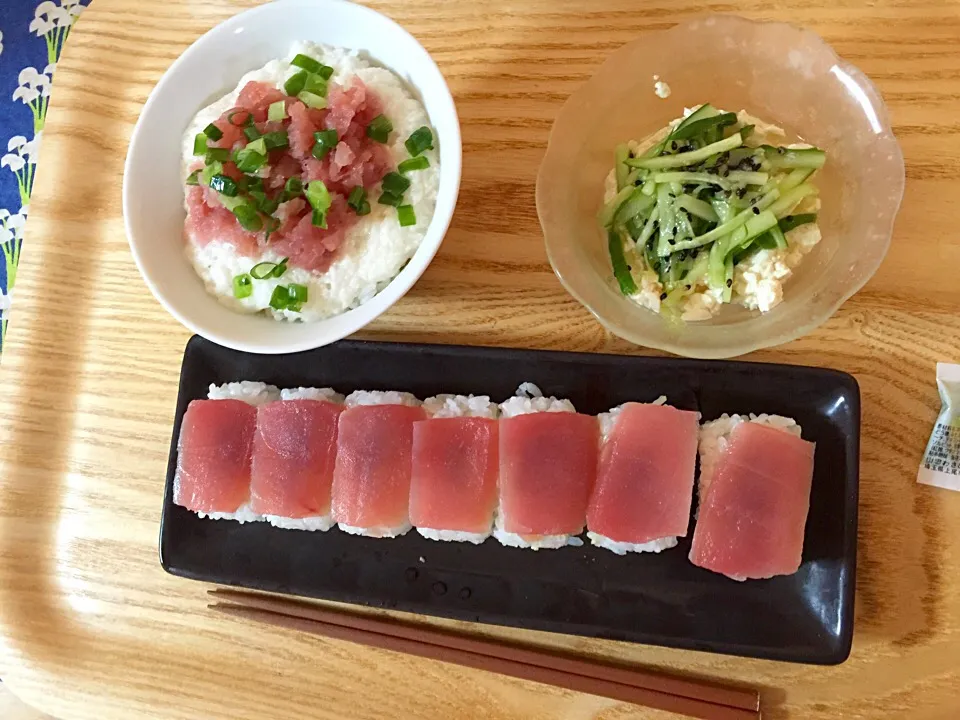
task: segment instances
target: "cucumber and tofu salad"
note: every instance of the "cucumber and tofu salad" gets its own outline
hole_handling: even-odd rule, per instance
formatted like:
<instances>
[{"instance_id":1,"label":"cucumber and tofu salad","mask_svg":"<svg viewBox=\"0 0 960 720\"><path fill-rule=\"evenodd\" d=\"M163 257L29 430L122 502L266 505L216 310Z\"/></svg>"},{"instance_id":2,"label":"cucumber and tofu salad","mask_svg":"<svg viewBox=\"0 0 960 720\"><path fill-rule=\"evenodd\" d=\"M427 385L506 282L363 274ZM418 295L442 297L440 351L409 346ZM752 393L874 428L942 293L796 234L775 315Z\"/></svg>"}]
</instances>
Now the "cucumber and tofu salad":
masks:
<instances>
[{"instance_id":1,"label":"cucumber and tofu salad","mask_svg":"<svg viewBox=\"0 0 960 720\"><path fill-rule=\"evenodd\" d=\"M641 144L633 142L618 146L599 220L606 233L615 281L622 293L649 309L685 320L707 320L726 303L736 302L751 309L768 310L782 300L782 283L820 238L816 212L819 208L818 189L812 180L827 159L824 150L806 145L780 145L784 131L744 113L723 112L706 103Z\"/></svg>"}]
</instances>

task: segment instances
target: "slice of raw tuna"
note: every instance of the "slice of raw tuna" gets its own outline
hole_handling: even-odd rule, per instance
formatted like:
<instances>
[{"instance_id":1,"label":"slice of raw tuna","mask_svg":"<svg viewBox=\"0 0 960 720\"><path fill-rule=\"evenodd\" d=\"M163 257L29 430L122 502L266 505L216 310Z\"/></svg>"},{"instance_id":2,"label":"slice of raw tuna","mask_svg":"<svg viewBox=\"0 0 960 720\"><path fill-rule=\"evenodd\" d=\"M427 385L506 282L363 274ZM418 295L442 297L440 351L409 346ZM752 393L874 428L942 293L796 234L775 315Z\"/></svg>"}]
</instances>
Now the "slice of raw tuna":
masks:
<instances>
[{"instance_id":1,"label":"slice of raw tuna","mask_svg":"<svg viewBox=\"0 0 960 720\"><path fill-rule=\"evenodd\" d=\"M341 415L338 429L337 452L332 491L332 512L341 529L347 532L388 538L410 530L409 504L412 452L413 424L426 417L422 408L403 405L365 405L347 408Z\"/></svg>"},{"instance_id":2,"label":"slice of raw tuna","mask_svg":"<svg viewBox=\"0 0 960 720\"><path fill-rule=\"evenodd\" d=\"M667 405L628 403L620 408L609 436L602 447L597 478L587 514L587 525L593 544L604 545L615 551L657 551L676 544L676 537L686 536L690 517L696 461L699 413L680 410ZM644 545L660 540L647 547L626 547ZM620 548L611 543L623 544Z\"/></svg>"},{"instance_id":3,"label":"slice of raw tuna","mask_svg":"<svg viewBox=\"0 0 960 720\"><path fill-rule=\"evenodd\" d=\"M442 535L427 534L438 539L461 539L480 542L490 534L497 502L498 452L498 421L482 417L445 417L416 422L413 432L413 470L410 495L410 522L421 531L444 531ZM453 537L453 534L465 534L471 537Z\"/></svg>"},{"instance_id":4,"label":"slice of raw tuna","mask_svg":"<svg viewBox=\"0 0 960 720\"><path fill-rule=\"evenodd\" d=\"M719 457L700 464L711 466L710 477L701 478L700 507L689 558L694 564L738 580L766 578L795 573L800 566L814 465L814 444L783 430L753 422L742 422L733 429L726 448Z\"/></svg>"},{"instance_id":5,"label":"slice of raw tuna","mask_svg":"<svg viewBox=\"0 0 960 720\"><path fill-rule=\"evenodd\" d=\"M499 428L500 466L500 521L503 531L522 536L578 535L584 527L588 501L595 481L598 451L598 426L595 418L572 412L537 412L501 419Z\"/></svg>"},{"instance_id":6,"label":"slice of raw tuna","mask_svg":"<svg viewBox=\"0 0 960 720\"><path fill-rule=\"evenodd\" d=\"M235 513L250 497L251 454L258 410L247 402L229 399L225 400L195 400L190 403L183 417L178 444L177 468L174 483L174 502L195 512L211 515Z\"/></svg>"},{"instance_id":7,"label":"slice of raw tuna","mask_svg":"<svg viewBox=\"0 0 960 720\"><path fill-rule=\"evenodd\" d=\"M322 517L330 514L331 484L335 461L338 418L343 409L342 405L322 400L295 399L276 401L259 407L253 448L251 494L252 509L260 514L291 518Z\"/></svg>"}]
</instances>

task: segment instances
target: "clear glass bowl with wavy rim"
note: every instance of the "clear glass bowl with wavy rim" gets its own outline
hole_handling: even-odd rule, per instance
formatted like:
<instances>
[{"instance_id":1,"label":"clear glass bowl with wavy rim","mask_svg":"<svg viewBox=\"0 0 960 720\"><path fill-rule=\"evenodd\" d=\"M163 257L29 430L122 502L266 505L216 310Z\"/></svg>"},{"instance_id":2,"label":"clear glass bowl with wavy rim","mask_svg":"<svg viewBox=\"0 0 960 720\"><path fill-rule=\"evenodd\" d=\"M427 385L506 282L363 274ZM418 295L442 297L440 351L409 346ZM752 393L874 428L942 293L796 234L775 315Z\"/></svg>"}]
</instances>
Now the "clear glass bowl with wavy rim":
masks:
<instances>
[{"instance_id":1,"label":"clear glass bowl with wavy rim","mask_svg":"<svg viewBox=\"0 0 960 720\"><path fill-rule=\"evenodd\" d=\"M612 332L638 345L698 358L727 358L794 340L822 324L872 277L887 252L904 185L903 158L879 92L861 71L843 60L817 34L789 24L753 21L734 16L714 15L678 24L673 29L647 34L612 53L595 75L569 98L556 119L537 179L536 200L549 260L564 287ZM765 314L732 305L707 322L673 323L623 297L614 281L605 237L595 218L603 199L604 179L612 167L615 144L644 138L683 113L684 108L708 102L731 112L742 109L828 151L828 162L817 178L822 204L819 220L823 239L784 283L784 301ZM665 100L654 93L654 75L667 82L672 92Z\"/></svg>"}]
</instances>

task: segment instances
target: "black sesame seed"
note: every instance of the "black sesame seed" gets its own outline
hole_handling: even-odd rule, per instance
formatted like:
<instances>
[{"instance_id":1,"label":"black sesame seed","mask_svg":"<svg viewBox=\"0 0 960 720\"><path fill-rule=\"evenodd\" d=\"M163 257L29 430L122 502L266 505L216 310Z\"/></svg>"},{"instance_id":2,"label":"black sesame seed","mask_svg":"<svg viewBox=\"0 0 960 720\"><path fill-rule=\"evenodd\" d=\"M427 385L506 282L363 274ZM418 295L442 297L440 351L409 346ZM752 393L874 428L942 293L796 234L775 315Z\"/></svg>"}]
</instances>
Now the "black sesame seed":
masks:
<instances>
[{"instance_id":1,"label":"black sesame seed","mask_svg":"<svg viewBox=\"0 0 960 720\"><path fill-rule=\"evenodd\" d=\"M660 295L660 299L661 301L666 299L667 297L667 292L666 294L665 292Z\"/></svg>"},{"instance_id":2,"label":"black sesame seed","mask_svg":"<svg viewBox=\"0 0 960 720\"><path fill-rule=\"evenodd\" d=\"M777 153L781 155L787 154L786 153L786 148L782 147L778 147L777 149Z\"/></svg>"},{"instance_id":3,"label":"black sesame seed","mask_svg":"<svg viewBox=\"0 0 960 720\"><path fill-rule=\"evenodd\" d=\"M784 218L785 222L789 222L793 220L793 216L791 215L789 215Z\"/></svg>"},{"instance_id":4,"label":"black sesame seed","mask_svg":"<svg viewBox=\"0 0 960 720\"><path fill-rule=\"evenodd\" d=\"M676 151L678 147L678 146L676 141L672 141L670 146L672 150Z\"/></svg>"},{"instance_id":5,"label":"black sesame seed","mask_svg":"<svg viewBox=\"0 0 960 720\"><path fill-rule=\"evenodd\" d=\"M691 286L692 285L689 284L685 285L685 289L689 291L690 289L691 291Z\"/></svg>"},{"instance_id":6,"label":"black sesame seed","mask_svg":"<svg viewBox=\"0 0 960 720\"><path fill-rule=\"evenodd\" d=\"M755 206L755 207L752 208L755 215L759 215L761 211L760 210L759 208Z\"/></svg>"},{"instance_id":7,"label":"black sesame seed","mask_svg":"<svg viewBox=\"0 0 960 720\"><path fill-rule=\"evenodd\" d=\"M676 244L676 240L672 238L671 238L669 239L668 240L669 244L672 245Z\"/></svg>"},{"instance_id":8,"label":"black sesame seed","mask_svg":"<svg viewBox=\"0 0 960 720\"><path fill-rule=\"evenodd\" d=\"M695 259L698 255L699 253L699 249L693 249L691 253L691 257Z\"/></svg>"},{"instance_id":9,"label":"black sesame seed","mask_svg":"<svg viewBox=\"0 0 960 720\"><path fill-rule=\"evenodd\" d=\"M727 279L726 284L726 285L728 288L732 287L733 282L732 279Z\"/></svg>"},{"instance_id":10,"label":"black sesame seed","mask_svg":"<svg viewBox=\"0 0 960 720\"><path fill-rule=\"evenodd\" d=\"M627 267L628 271L632 271L632 266L628 264Z\"/></svg>"}]
</instances>

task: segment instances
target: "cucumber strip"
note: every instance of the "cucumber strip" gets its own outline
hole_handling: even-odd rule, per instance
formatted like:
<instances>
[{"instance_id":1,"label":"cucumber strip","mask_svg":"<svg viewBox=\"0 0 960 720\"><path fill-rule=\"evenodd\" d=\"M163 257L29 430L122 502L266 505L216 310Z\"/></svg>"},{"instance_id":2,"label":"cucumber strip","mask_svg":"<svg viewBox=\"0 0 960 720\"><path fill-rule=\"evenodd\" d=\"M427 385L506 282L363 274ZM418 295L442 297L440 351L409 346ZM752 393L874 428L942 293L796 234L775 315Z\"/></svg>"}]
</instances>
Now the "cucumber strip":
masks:
<instances>
[{"instance_id":1,"label":"cucumber strip","mask_svg":"<svg viewBox=\"0 0 960 720\"><path fill-rule=\"evenodd\" d=\"M802 184L812 175L814 171L806 168L798 168L790 171L776 186L782 194Z\"/></svg>"},{"instance_id":2,"label":"cucumber strip","mask_svg":"<svg viewBox=\"0 0 960 720\"><path fill-rule=\"evenodd\" d=\"M659 207L655 205L639 236L636 241L638 247L645 248L650 239L651 238L658 223L659 213Z\"/></svg>"},{"instance_id":3,"label":"cucumber strip","mask_svg":"<svg viewBox=\"0 0 960 720\"><path fill-rule=\"evenodd\" d=\"M746 222L724 237L716 241L710 249L709 258L708 283L711 287L718 288L724 287L727 279L725 269L728 256L732 256L735 251L746 246L747 242L776 226L776 218L771 211L767 210L755 215L750 211L750 217Z\"/></svg>"},{"instance_id":4,"label":"cucumber strip","mask_svg":"<svg viewBox=\"0 0 960 720\"><path fill-rule=\"evenodd\" d=\"M642 192L646 195L653 197L656 193L657 189L657 183L649 179L643 183L642 188Z\"/></svg>"},{"instance_id":5,"label":"cucumber strip","mask_svg":"<svg viewBox=\"0 0 960 720\"><path fill-rule=\"evenodd\" d=\"M621 144L616 146L615 151L615 173L617 189L619 192L628 184L627 179L630 169L623 163L629 156L629 148L627 144Z\"/></svg>"},{"instance_id":6,"label":"cucumber strip","mask_svg":"<svg viewBox=\"0 0 960 720\"><path fill-rule=\"evenodd\" d=\"M765 185L769 179L769 174L761 172L741 171L730 171L726 177L727 180L739 185Z\"/></svg>"},{"instance_id":7,"label":"cucumber strip","mask_svg":"<svg viewBox=\"0 0 960 720\"><path fill-rule=\"evenodd\" d=\"M728 303L732 300L732 289L734 273L734 265L732 255L729 255L725 261L724 270L724 284L722 294L722 298L723 302Z\"/></svg>"},{"instance_id":8,"label":"cucumber strip","mask_svg":"<svg viewBox=\"0 0 960 720\"><path fill-rule=\"evenodd\" d=\"M734 217L735 213L728 202L721 198L713 198L711 201L711 205L718 217L720 223L726 223Z\"/></svg>"},{"instance_id":9,"label":"cucumber strip","mask_svg":"<svg viewBox=\"0 0 960 720\"><path fill-rule=\"evenodd\" d=\"M683 194L677 198L677 205L686 210L692 214L714 223L719 221L718 215L710 204L687 194Z\"/></svg>"},{"instance_id":10,"label":"cucumber strip","mask_svg":"<svg viewBox=\"0 0 960 720\"><path fill-rule=\"evenodd\" d=\"M613 224L624 224L628 221L639 216L647 211L655 205L655 200L644 194L640 188L628 186L632 192L626 201L621 204L614 217Z\"/></svg>"},{"instance_id":11,"label":"cucumber strip","mask_svg":"<svg viewBox=\"0 0 960 720\"><path fill-rule=\"evenodd\" d=\"M668 172L664 173L655 173L649 178L657 183L671 183L678 182L688 186L694 183L707 183L728 190L733 187L733 183L726 180L726 179L712 173L674 172Z\"/></svg>"},{"instance_id":12,"label":"cucumber strip","mask_svg":"<svg viewBox=\"0 0 960 720\"><path fill-rule=\"evenodd\" d=\"M635 242L636 242L642 232L645 222L644 218L640 217L636 217L629 220L625 223L625 227L630 238Z\"/></svg>"},{"instance_id":13,"label":"cucumber strip","mask_svg":"<svg viewBox=\"0 0 960 720\"><path fill-rule=\"evenodd\" d=\"M763 144L762 148L769 163L775 168L799 168L818 169L823 166L826 160L826 153L818 148L806 148L794 149L783 147L775 147Z\"/></svg>"},{"instance_id":14,"label":"cucumber strip","mask_svg":"<svg viewBox=\"0 0 960 720\"><path fill-rule=\"evenodd\" d=\"M685 212L676 212L676 233L675 237L679 240L685 240L695 236L689 217ZM676 206L679 207L679 203L675 201Z\"/></svg>"},{"instance_id":15,"label":"cucumber strip","mask_svg":"<svg viewBox=\"0 0 960 720\"><path fill-rule=\"evenodd\" d=\"M742 137L746 140L750 135L752 135L755 130L755 125L750 124L744 126L740 129L740 133Z\"/></svg>"},{"instance_id":16,"label":"cucumber strip","mask_svg":"<svg viewBox=\"0 0 960 720\"><path fill-rule=\"evenodd\" d=\"M805 213L807 214L788 215L779 220L779 228L784 234L802 225L816 222L817 218L817 213Z\"/></svg>"},{"instance_id":17,"label":"cucumber strip","mask_svg":"<svg viewBox=\"0 0 960 720\"><path fill-rule=\"evenodd\" d=\"M631 185L635 185L640 178L644 175L646 171L639 169L635 169L631 170L627 166L623 165L624 168L630 172L627 175L626 180L623 186Z\"/></svg>"},{"instance_id":18,"label":"cucumber strip","mask_svg":"<svg viewBox=\"0 0 960 720\"><path fill-rule=\"evenodd\" d=\"M818 194L818 190L813 184L805 183L782 194L778 200L770 206L770 209L778 218L783 217L790 213L797 204L806 197Z\"/></svg>"},{"instance_id":19,"label":"cucumber strip","mask_svg":"<svg viewBox=\"0 0 960 720\"><path fill-rule=\"evenodd\" d=\"M711 104L705 103L698 108L676 125L667 136L658 144L649 149L643 156L649 158L659 156L670 142L675 139L675 133L679 132L694 123L704 119L718 115L719 111L715 109Z\"/></svg>"},{"instance_id":20,"label":"cucumber strip","mask_svg":"<svg viewBox=\"0 0 960 720\"><path fill-rule=\"evenodd\" d=\"M608 233L608 247L614 275L618 283L620 290L623 295L631 295L637 292L637 287L628 267L624 255L622 238L619 232L611 230Z\"/></svg>"},{"instance_id":21,"label":"cucumber strip","mask_svg":"<svg viewBox=\"0 0 960 720\"><path fill-rule=\"evenodd\" d=\"M730 234L758 215L754 213L754 209L763 210L775 203L779 197L779 191L774 189L761 198L751 207L739 213L726 222L719 225L712 230L704 234L685 241L677 242L669 247L666 252L663 252L663 243L657 252L662 256L673 252L700 247Z\"/></svg>"},{"instance_id":22,"label":"cucumber strip","mask_svg":"<svg viewBox=\"0 0 960 720\"><path fill-rule=\"evenodd\" d=\"M670 136L670 141L692 139L704 133L720 130L737 122L737 117L735 113L728 112L698 119L681 126L676 129Z\"/></svg>"},{"instance_id":23,"label":"cucumber strip","mask_svg":"<svg viewBox=\"0 0 960 720\"><path fill-rule=\"evenodd\" d=\"M651 158L643 158L627 159L626 164L632 167L639 167L649 169L678 168L693 165L708 159L717 154L731 150L742 145L742 137L737 133L730 137L711 144L697 150Z\"/></svg>"},{"instance_id":24,"label":"cucumber strip","mask_svg":"<svg viewBox=\"0 0 960 720\"><path fill-rule=\"evenodd\" d=\"M614 218L621 205L631 196L635 188L628 186L619 191L610 201L606 203L599 213L598 218L602 226L607 228L612 225Z\"/></svg>"},{"instance_id":25,"label":"cucumber strip","mask_svg":"<svg viewBox=\"0 0 960 720\"><path fill-rule=\"evenodd\" d=\"M673 199L666 185L658 185L657 190L657 206L659 218L659 241L657 251L658 255L665 256L670 254L670 248L674 240L676 224L676 212L673 203Z\"/></svg>"},{"instance_id":26,"label":"cucumber strip","mask_svg":"<svg viewBox=\"0 0 960 720\"><path fill-rule=\"evenodd\" d=\"M788 245L786 237L779 226L776 225L768 230L766 234L770 236L775 244L776 247L780 249L786 249Z\"/></svg>"}]
</instances>

